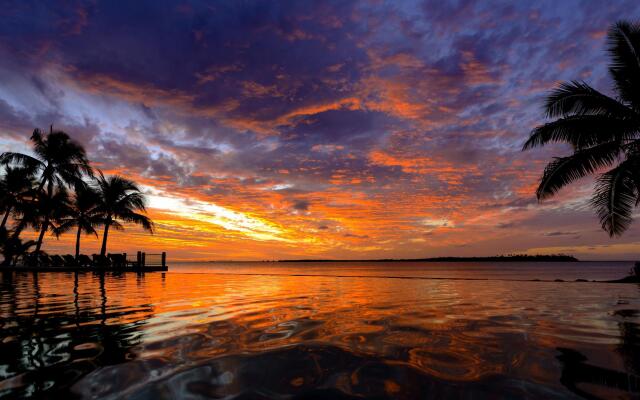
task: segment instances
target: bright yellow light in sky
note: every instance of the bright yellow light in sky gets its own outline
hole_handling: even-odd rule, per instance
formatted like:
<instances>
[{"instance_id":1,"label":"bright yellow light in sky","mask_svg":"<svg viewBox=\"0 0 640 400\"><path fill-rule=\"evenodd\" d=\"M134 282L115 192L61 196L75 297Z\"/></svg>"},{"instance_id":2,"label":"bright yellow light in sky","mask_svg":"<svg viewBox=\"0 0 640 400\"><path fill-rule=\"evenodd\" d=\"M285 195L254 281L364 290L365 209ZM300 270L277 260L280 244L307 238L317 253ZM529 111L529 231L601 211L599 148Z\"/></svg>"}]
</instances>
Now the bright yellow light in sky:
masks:
<instances>
[{"instance_id":1,"label":"bright yellow light in sky","mask_svg":"<svg viewBox=\"0 0 640 400\"><path fill-rule=\"evenodd\" d=\"M168 195L155 189L150 187L145 187L149 193L148 197L149 207L160 210L167 211L174 215L184 218L208 223L222 227L228 230L240 232L245 235L254 239L264 241L273 241L290 242L291 240L284 237L285 232L278 226L263 219L257 218L241 212L230 210L212 203L196 200L189 200Z\"/></svg>"}]
</instances>

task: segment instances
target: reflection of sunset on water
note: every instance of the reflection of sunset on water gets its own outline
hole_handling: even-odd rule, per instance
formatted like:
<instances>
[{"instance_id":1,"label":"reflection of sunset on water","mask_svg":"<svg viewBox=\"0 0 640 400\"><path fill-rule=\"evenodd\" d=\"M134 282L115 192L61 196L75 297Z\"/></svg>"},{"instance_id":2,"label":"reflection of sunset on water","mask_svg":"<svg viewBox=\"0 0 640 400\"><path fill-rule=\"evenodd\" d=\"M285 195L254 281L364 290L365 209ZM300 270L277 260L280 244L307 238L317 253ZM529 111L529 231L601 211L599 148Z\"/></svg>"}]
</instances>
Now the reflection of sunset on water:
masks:
<instances>
[{"instance_id":1,"label":"reflection of sunset on water","mask_svg":"<svg viewBox=\"0 0 640 400\"><path fill-rule=\"evenodd\" d=\"M105 334L118 339L119 352L130 361L126 365L109 367L108 375L133 374L137 379L120 382L131 390L142 390L138 383L155 376L150 382L172 386L178 381L190 382L201 365L215 365L229 380L216 386L215 393L238 393L258 383L241 380L249 365L258 365L282 351L303 351L298 359L286 357L291 362L304 362L305 353L323 363L332 357L337 381L333 382L344 390L361 390L352 377L340 384L340 374L367 374L350 370L348 357L383 361L391 374L379 390L407 395L400 381L415 373L439 381L443 388L461 381L473 385L492 380L495 389L510 390L515 396L520 389L503 387L506 378L522 380L522 385L535 384L559 395L565 390L558 380L563 366L556 361L557 348L567 348L585 355L591 364L624 372L627 358L615 351L620 337L618 310L640 308L634 286L616 287L615 294L600 284L500 281L397 279L360 275L352 277L318 276L290 276L305 271L287 266L277 275L263 275L259 269L238 266L239 271L257 275L193 273L97 275L91 274L19 274L2 278L16 289L1 291L0 317L7 322L3 342L8 349L25 346L28 319L42 336L34 356L20 359L21 369L35 362L60 366L67 357L52 356L68 354L71 360L83 354L99 365L106 361L100 351L91 356L95 344ZM112 390L125 390L124 386L100 386L107 375L95 370L90 379L74 385L76 391L96 390L105 395ZM290 378L300 385L323 378L321 373L300 365L299 375ZM94 329L96 337L75 338L75 329ZM58 334L70 333L71 341L59 342ZM639 323L637 316L624 320L632 325ZM11 324L18 318L22 321L20 327ZM288 391L286 385L276 390Z\"/></svg>"}]
</instances>

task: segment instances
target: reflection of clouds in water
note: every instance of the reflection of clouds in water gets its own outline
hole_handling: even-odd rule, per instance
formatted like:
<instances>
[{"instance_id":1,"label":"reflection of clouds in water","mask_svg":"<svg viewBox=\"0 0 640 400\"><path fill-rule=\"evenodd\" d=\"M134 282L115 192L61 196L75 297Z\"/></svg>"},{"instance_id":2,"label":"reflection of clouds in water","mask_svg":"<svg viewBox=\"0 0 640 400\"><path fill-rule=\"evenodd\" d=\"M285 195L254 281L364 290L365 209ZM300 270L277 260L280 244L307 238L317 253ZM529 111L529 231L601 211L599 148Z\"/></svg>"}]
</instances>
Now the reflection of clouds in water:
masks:
<instances>
[{"instance_id":1,"label":"reflection of clouds in water","mask_svg":"<svg viewBox=\"0 0 640 400\"><path fill-rule=\"evenodd\" d=\"M584 363L622 373L635 373L632 359L636 346L640 305L634 285L617 285L614 293L607 284L393 279L359 277L232 275L193 273L98 275L38 274L37 286L31 274L3 274L0 313L10 329L3 329L1 338L11 357L1 356L8 372L0 387L18 393L28 387L41 391L44 377L54 383L47 393L66 394L71 384L74 393L103 397L123 395L156 396L160 393L205 395L210 397L270 393L274 396L380 396L412 398L424 392L457 396L490 396L504 393L514 397L564 397L569 394L560 379L567 366L557 362L558 347L572 349L589 357ZM617 352L611 349L614 343L622 343ZM31 346L28 357L20 350ZM615 305L623 297L627 303Z\"/></svg>"}]
</instances>

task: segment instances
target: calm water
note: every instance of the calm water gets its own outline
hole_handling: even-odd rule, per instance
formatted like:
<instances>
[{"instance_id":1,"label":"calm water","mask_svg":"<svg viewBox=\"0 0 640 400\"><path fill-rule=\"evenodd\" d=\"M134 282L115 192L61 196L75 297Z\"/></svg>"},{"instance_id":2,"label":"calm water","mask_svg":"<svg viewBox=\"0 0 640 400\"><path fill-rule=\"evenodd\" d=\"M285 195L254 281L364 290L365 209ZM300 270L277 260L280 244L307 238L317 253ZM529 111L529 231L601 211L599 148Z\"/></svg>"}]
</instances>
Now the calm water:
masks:
<instances>
[{"instance_id":1,"label":"calm water","mask_svg":"<svg viewBox=\"0 0 640 400\"><path fill-rule=\"evenodd\" d=\"M307 398L447 398L479 399L544 398L640 398L640 289L639 285L552 281L556 279L613 279L624 275L631 263L395 264L292 264L255 263L249 264L176 264L169 273L102 275L90 273L0 273L0 397L39 397L127 399L272 398L290 399Z\"/></svg>"}]
</instances>

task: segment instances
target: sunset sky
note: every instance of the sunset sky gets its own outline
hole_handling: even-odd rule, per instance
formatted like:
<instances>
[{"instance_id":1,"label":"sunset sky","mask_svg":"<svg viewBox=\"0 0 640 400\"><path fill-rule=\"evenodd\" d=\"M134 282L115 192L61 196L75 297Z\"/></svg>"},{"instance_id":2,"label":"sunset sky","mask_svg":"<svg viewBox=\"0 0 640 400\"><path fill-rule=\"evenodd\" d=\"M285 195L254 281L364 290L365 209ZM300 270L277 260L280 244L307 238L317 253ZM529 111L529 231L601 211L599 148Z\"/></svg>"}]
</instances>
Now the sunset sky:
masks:
<instances>
[{"instance_id":1,"label":"sunset sky","mask_svg":"<svg viewBox=\"0 0 640 400\"><path fill-rule=\"evenodd\" d=\"M578 79L612 95L607 69L606 30L618 19L640 20L637 1L546 1L542 2L402 1L258 1L198 2L136 1L45 2L20 0L4 2L0 10L0 151L28 152L31 131L53 124L84 145L93 163L107 173L119 173L137 181L149 195L149 213L158 227L153 237L133 227L110 234L110 251L167 250L171 259L252 260L287 258L371 258L564 252L586 259L632 259L640 249L640 221L620 238L610 239L587 204L593 181L588 178L562 191L558 197L538 204L534 192L546 161L569 152L563 145L524 152L519 151L532 128L545 121L541 109L543 96L560 81ZM45 240L44 250L71 252L72 234ZM82 250L89 254L97 249L100 241L86 236Z\"/></svg>"}]
</instances>

